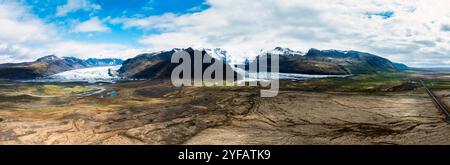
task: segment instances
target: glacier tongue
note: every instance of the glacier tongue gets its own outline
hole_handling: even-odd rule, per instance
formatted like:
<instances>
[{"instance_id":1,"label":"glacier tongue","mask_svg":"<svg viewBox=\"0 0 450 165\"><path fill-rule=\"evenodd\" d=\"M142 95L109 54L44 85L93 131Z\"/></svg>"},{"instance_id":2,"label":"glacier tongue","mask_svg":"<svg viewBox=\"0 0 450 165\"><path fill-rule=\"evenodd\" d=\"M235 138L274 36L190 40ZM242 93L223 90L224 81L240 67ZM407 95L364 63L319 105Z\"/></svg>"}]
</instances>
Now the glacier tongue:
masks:
<instances>
[{"instance_id":1,"label":"glacier tongue","mask_svg":"<svg viewBox=\"0 0 450 165\"><path fill-rule=\"evenodd\" d=\"M122 66L108 66L106 67L97 67L80 69L72 70L60 73L46 77L49 79L61 81L86 81L91 82L106 81L110 81L115 80L120 78L117 73L117 71Z\"/></svg>"}]
</instances>

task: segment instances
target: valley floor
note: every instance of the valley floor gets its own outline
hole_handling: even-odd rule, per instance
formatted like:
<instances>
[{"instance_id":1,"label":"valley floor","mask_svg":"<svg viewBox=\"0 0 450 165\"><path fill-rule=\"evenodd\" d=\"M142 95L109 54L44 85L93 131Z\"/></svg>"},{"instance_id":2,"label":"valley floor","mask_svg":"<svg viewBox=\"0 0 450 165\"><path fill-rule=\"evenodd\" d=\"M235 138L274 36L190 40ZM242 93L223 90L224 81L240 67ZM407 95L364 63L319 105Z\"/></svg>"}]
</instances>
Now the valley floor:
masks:
<instances>
[{"instance_id":1,"label":"valley floor","mask_svg":"<svg viewBox=\"0 0 450 165\"><path fill-rule=\"evenodd\" d=\"M35 85L25 85L20 87L9 85L1 85L0 96L0 144L450 144L450 126L428 96L418 88L410 89L387 88L377 92L361 92L356 89L349 90L344 86L327 85L330 90L315 89L314 93L307 87L309 82L283 82L280 94L274 98L259 98L259 89L247 87L222 87L198 88L192 87L174 88L169 81L135 81L112 84L96 84L91 87L80 88L72 85L67 88L65 93L57 92L60 96L56 97L35 97L27 95L11 96L11 91L29 91ZM442 88L437 92L447 104L450 103L449 90ZM89 95L78 95L81 90L96 90L100 88L105 90L99 93L94 92ZM47 95L54 95L55 86L37 86L51 92ZM373 87L364 86L363 90L372 90ZM405 88L404 84L396 85ZM337 80L330 80L335 84ZM352 80L354 84L358 80Z\"/></svg>"}]
</instances>

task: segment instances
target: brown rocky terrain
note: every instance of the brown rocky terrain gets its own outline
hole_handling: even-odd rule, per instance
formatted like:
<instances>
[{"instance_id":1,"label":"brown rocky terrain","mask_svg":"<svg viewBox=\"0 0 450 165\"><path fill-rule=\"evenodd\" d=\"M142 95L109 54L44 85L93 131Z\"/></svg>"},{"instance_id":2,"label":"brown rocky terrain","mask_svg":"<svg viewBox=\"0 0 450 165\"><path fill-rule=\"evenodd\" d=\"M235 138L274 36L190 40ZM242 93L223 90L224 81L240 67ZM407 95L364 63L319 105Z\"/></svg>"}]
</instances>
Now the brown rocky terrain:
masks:
<instances>
[{"instance_id":1,"label":"brown rocky terrain","mask_svg":"<svg viewBox=\"0 0 450 165\"><path fill-rule=\"evenodd\" d=\"M426 94L414 90L376 93L346 92L309 92L284 86L276 98L260 98L258 89L247 87L214 87L204 88L194 87L174 88L169 81L136 81L111 84L95 84L107 91L89 96L37 97L17 96L13 99L0 99L0 144L450 144L450 128L444 117L435 107ZM2 91L11 88L6 85L2 85ZM117 96L108 94L116 91Z\"/></svg>"}]
</instances>

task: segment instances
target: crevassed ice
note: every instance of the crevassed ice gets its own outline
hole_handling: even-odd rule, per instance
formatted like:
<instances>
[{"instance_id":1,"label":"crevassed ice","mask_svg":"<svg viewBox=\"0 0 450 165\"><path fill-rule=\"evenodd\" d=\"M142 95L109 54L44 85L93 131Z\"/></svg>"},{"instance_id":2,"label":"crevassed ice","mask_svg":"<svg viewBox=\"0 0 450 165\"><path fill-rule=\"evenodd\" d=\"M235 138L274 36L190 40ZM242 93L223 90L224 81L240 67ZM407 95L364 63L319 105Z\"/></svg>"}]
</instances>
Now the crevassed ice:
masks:
<instances>
[{"instance_id":1,"label":"crevassed ice","mask_svg":"<svg viewBox=\"0 0 450 165\"><path fill-rule=\"evenodd\" d=\"M83 81L94 82L99 81L119 79L120 78L118 75L117 70L119 70L121 66L109 66L105 67L97 67L80 69L72 70L60 73L53 75L47 77L47 79L58 81Z\"/></svg>"}]
</instances>

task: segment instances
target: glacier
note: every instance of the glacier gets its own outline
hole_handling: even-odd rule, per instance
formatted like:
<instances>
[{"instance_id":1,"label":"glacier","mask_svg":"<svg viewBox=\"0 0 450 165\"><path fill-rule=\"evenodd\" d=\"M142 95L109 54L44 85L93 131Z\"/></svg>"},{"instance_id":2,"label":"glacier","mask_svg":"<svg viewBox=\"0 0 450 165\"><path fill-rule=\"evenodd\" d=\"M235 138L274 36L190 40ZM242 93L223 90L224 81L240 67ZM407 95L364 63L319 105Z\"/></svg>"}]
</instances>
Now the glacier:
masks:
<instances>
[{"instance_id":1,"label":"glacier","mask_svg":"<svg viewBox=\"0 0 450 165\"><path fill-rule=\"evenodd\" d=\"M30 80L33 82L86 82L91 83L104 82L108 82L113 83L119 80L125 80L125 78L120 77L117 71L121 68L121 64L117 66L113 66L95 67L79 69L71 70L41 78L40 79ZM304 80L318 78L341 77L347 77L352 75L314 75L306 74L284 73L254 73L245 71L241 68L237 67L233 67L234 71L243 76L247 76L243 81L264 81L277 79L280 80Z\"/></svg>"},{"instance_id":2,"label":"glacier","mask_svg":"<svg viewBox=\"0 0 450 165\"><path fill-rule=\"evenodd\" d=\"M121 65L117 66L95 67L90 68L78 69L67 71L60 73L48 76L42 79L38 80L39 81L45 81L66 82L71 82L80 81L92 83L99 82L113 82L122 78L118 75L117 71L120 69Z\"/></svg>"},{"instance_id":3,"label":"glacier","mask_svg":"<svg viewBox=\"0 0 450 165\"><path fill-rule=\"evenodd\" d=\"M258 72L260 73L246 71L241 68L235 67L234 70L235 71L239 74L244 77L246 77L243 81L257 81L278 80L305 80L309 79L328 78L343 78L347 77L352 76L351 74L343 75L317 75L309 74L289 73L282 73Z\"/></svg>"}]
</instances>

